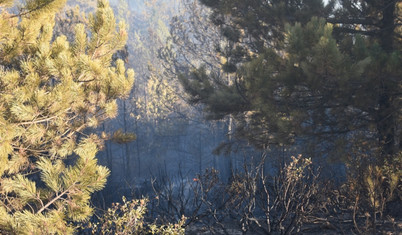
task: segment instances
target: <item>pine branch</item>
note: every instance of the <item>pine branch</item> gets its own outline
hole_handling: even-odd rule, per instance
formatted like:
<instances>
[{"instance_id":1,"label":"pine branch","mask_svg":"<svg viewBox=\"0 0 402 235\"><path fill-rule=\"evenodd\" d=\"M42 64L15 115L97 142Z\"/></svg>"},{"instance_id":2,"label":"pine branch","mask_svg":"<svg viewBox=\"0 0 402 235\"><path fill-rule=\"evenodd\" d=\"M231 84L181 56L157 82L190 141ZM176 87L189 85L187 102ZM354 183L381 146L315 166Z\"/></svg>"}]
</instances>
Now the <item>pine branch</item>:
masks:
<instances>
[{"instance_id":1,"label":"pine branch","mask_svg":"<svg viewBox=\"0 0 402 235\"><path fill-rule=\"evenodd\" d=\"M359 34L363 35L372 36L376 35L379 32L375 30L369 31L360 30L348 28L342 27L334 27L334 31L344 33L355 34Z\"/></svg>"},{"instance_id":2,"label":"pine branch","mask_svg":"<svg viewBox=\"0 0 402 235\"><path fill-rule=\"evenodd\" d=\"M328 18L325 20L329 23L336 24L355 24L368 25L372 25L376 26L379 24L374 19L368 18Z\"/></svg>"},{"instance_id":3,"label":"pine branch","mask_svg":"<svg viewBox=\"0 0 402 235\"><path fill-rule=\"evenodd\" d=\"M49 2L45 2L41 4L40 4L34 8L30 10L28 10L24 12L22 12L18 14L11 15L9 18L13 18L20 17L27 15L35 11L39 10L49 4Z\"/></svg>"},{"instance_id":4,"label":"pine branch","mask_svg":"<svg viewBox=\"0 0 402 235\"><path fill-rule=\"evenodd\" d=\"M70 186L70 187L54 198L50 201L44 206L39 210L35 213L38 214L42 213L45 209L46 209L53 204L63 196L69 191L70 191L71 187L75 186L76 183L74 181L74 184Z\"/></svg>"},{"instance_id":5,"label":"pine branch","mask_svg":"<svg viewBox=\"0 0 402 235\"><path fill-rule=\"evenodd\" d=\"M46 119L41 119L33 121L22 122L18 123L14 123L14 124L25 125L37 124L38 123L47 122L53 119L57 118L57 116L52 116L54 117L44 118Z\"/></svg>"},{"instance_id":6,"label":"pine branch","mask_svg":"<svg viewBox=\"0 0 402 235\"><path fill-rule=\"evenodd\" d=\"M39 154L48 152L48 150L42 150L36 149L26 148L18 146L15 146L14 144L10 144L14 147L12 148L20 151L26 151L35 152Z\"/></svg>"}]
</instances>

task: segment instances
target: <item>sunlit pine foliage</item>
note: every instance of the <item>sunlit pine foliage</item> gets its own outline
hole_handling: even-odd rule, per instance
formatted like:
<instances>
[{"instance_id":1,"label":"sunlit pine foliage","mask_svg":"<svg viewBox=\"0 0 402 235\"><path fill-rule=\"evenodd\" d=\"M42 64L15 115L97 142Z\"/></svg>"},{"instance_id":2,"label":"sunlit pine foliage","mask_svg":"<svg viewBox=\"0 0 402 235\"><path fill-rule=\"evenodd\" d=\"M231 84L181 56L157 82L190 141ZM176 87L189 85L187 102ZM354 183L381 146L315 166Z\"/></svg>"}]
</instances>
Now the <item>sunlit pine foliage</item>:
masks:
<instances>
[{"instance_id":1,"label":"sunlit pine foliage","mask_svg":"<svg viewBox=\"0 0 402 235\"><path fill-rule=\"evenodd\" d=\"M65 0L28 0L22 5L17 1L0 1L0 176L0 234L70 234L74 232L74 222L84 221L93 213L89 201L92 193L103 188L109 173L108 169L98 165L95 156L103 142L96 135L87 133L86 129L97 127L103 120L115 117L117 113L116 98L126 98L134 82L134 71L126 70L123 60L116 61L116 66L111 66L112 55L124 46L127 36L124 23L120 23L116 27L116 21L112 10L107 2L103 0L98 1L96 13L89 16L88 25L79 24L75 26L74 42L69 42L63 34L52 40L55 14L65 5Z\"/></svg>"}]
</instances>

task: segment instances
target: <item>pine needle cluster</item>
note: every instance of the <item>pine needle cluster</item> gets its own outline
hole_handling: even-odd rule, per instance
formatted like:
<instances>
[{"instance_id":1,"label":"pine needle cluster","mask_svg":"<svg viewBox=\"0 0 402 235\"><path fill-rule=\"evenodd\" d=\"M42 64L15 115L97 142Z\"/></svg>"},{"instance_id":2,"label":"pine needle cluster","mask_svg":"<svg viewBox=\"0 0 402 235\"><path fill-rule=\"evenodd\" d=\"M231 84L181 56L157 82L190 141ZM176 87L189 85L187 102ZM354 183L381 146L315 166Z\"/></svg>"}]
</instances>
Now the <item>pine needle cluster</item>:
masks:
<instances>
[{"instance_id":1,"label":"pine needle cluster","mask_svg":"<svg viewBox=\"0 0 402 235\"><path fill-rule=\"evenodd\" d=\"M126 69L123 61L119 60L112 67L112 55L124 46L127 39L124 22L117 25L113 12L105 0L98 1L97 11L88 17L88 25L80 24L76 25L74 39L70 43L63 34L54 39L53 33L55 14L65 5L65 0L27 0L23 6L17 1L0 1L0 198L0 234L70 234L74 232L73 223L85 220L93 213L89 201L92 193L103 188L109 173L108 169L98 165L95 156L98 150L102 145L102 141L94 134L88 135L84 130L95 128L104 120L115 117L117 113L116 99L127 97L134 82L134 70Z\"/></svg>"}]
</instances>

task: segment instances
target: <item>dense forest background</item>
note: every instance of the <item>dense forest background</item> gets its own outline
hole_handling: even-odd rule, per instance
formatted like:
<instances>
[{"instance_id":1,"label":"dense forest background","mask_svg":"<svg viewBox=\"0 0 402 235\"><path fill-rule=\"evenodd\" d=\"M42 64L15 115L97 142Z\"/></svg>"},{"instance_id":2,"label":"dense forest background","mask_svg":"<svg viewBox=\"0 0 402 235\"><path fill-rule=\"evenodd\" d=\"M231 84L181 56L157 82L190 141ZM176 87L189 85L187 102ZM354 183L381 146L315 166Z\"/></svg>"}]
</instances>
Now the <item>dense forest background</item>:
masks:
<instances>
[{"instance_id":1,"label":"dense forest background","mask_svg":"<svg viewBox=\"0 0 402 235\"><path fill-rule=\"evenodd\" d=\"M0 174L0 233L9 234L347 234L399 234L402 230L402 154L401 150L402 88L402 2L395 0L334 0L330 1L238 0L32 0L24 1L0 0Z\"/></svg>"},{"instance_id":2,"label":"dense forest background","mask_svg":"<svg viewBox=\"0 0 402 235\"><path fill-rule=\"evenodd\" d=\"M260 155L259 151L246 144L234 143L236 150L225 149L221 151L217 148L229 141L228 137L235 124L228 118L216 121L206 119L201 106L194 106L189 104L185 93L177 77L184 72L201 65L211 59L218 63L211 68L219 72L222 58L214 52L214 47L221 39L218 34L218 29L208 21L208 10L197 3L192 1L150 1L138 2L111 1L117 15L129 23L129 39L123 55L129 66L136 71L136 82L129 99L119 102L119 114L117 118L109 122L104 122L102 131L110 133L120 132L127 133L134 133L138 137L133 141L125 141L118 138L113 138L106 143L108 147L98 156L109 169L117 169L111 174L110 184L131 190L130 187L139 187L144 181L148 181L152 178L177 177L179 173L185 178L192 179L205 170L212 167L219 170L221 177L227 180L237 168L241 168L245 156L249 154ZM203 27L204 32L197 32L197 27Z\"/></svg>"}]
</instances>

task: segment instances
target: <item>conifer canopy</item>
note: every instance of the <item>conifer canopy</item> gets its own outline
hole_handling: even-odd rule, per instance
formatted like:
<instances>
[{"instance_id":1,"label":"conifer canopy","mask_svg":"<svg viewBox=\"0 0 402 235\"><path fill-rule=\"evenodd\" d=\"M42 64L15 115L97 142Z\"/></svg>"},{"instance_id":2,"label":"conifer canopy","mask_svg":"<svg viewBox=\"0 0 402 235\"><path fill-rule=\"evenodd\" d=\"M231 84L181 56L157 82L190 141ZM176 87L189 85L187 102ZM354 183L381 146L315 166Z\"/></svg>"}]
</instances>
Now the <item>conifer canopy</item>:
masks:
<instances>
[{"instance_id":1,"label":"conifer canopy","mask_svg":"<svg viewBox=\"0 0 402 235\"><path fill-rule=\"evenodd\" d=\"M319 150L326 155L330 153L339 159L355 146L360 153L363 147L378 156L380 162L391 158L401 152L401 100L402 36L401 25L402 5L401 1L385 0L333 0L329 1L315 0L308 1L292 0L288 1L274 0L270 1L256 0L245 1L239 0L200 0L203 4L211 9L210 19L220 30L227 43L218 48L218 52L225 52L224 76L207 71L203 68L181 77L181 81L190 96L190 101L203 104L210 118L219 119L230 114L236 121L236 135L261 148L266 148L270 145L311 145L314 151Z\"/></svg>"},{"instance_id":2,"label":"conifer canopy","mask_svg":"<svg viewBox=\"0 0 402 235\"><path fill-rule=\"evenodd\" d=\"M21 6L19 1L0 1L0 176L0 234L70 234L74 232L73 223L85 220L91 215L92 211L89 200L92 193L103 188L109 173L108 169L97 164L95 156L103 141L94 134L88 134L88 128L96 128L103 120L115 117L117 112L116 99L128 96L134 81L134 70L126 69L123 61L119 60L112 63L112 55L124 46L127 38L124 22L117 25L114 15L107 1L99 0L96 12L89 16L88 25L79 24L75 26L74 40L69 42L64 34L54 38L53 31L55 14L65 5L65 0L28 0Z\"/></svg>"}]
</instances>

